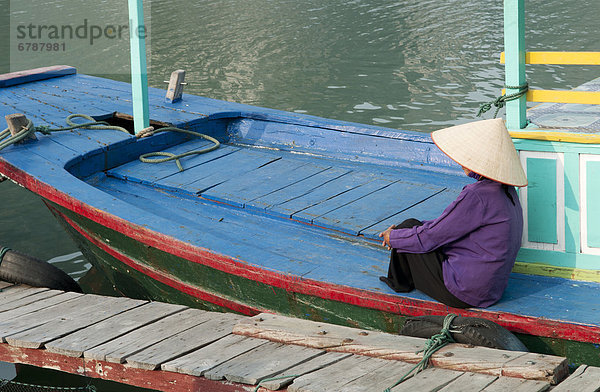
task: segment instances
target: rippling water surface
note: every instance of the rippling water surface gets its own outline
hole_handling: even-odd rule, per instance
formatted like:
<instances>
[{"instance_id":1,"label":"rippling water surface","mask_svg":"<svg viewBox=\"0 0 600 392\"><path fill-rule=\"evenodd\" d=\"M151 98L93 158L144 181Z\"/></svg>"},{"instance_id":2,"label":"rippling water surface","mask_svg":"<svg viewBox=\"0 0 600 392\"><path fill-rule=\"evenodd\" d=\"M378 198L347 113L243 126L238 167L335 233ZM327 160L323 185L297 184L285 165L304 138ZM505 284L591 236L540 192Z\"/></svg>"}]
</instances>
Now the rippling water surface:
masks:
<instances>
[{"instance_id":1,"label":"rippling water surface","mask_svg":"<svg viewBox=\"0 0 600 392\"><path fill-rule=\"evenodd\" d=\"M182 68L187 71L185 92L220 99L344 120L426 132L474 119L479 105L496 97L503 84L503 69L499 62L499 54L503 49L502 0L408 0L396 1L354 0L223 0L215 1L155 0L148 3L151 7L151 65L149 77L151 86L162 88L171 71ZM55 263L79 278L89 267L40 201L13 183L0 183L0 243ZM527 50L600 51L600 1L550 0L527 0ZM571 88L600 75L593 67L553 66L529 66L528 76L531 86L542 88ZM123 52L106 56L106 71L122 66ZM84 15L104 2L81 2L81 9L69 10L74 15ZM57 7L62 0L31 1L32 7ZM0 366L0 377L6 373Z\"/></svg>"}]
</instances>

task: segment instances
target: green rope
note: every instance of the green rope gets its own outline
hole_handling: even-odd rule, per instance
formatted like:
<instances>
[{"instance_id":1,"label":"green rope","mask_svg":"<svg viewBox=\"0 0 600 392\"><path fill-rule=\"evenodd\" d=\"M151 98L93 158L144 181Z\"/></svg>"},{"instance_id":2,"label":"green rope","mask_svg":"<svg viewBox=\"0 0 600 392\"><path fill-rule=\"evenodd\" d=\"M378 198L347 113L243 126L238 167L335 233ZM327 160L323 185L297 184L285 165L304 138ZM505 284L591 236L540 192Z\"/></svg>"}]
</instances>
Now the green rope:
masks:
<instances>
[{"instance_id":1,"label":"green rope","mask_svg":"<svg viewBox=\"0 0 600 392\"><path fill-rule=\"evenodd\" d=\"M0 250L0 264L1 266L4 257L7 252L11 250L11 248L6 247L2 247Z\"/></svg>"},{"instance_id":2,"label":"green rope","mask_svg":"<svg viewBox=\"0 0 600 392\"><path fill-rule=\"evenodd\" d=\"M198 137L211 141L214 144L204 149L191 151L177 155L167 152L152 152L140 155L139 160L145 163L161 163L175 160L180 172L184 170L180 162L180 159L190 155L207 153L220 147L220 142L214 138L197 132L182 129L174 127L165 127L149 133L146 135L151 135L160 132L167 131L171 131L189 134ZM150 159L150 157L155 157L158 156L162 156L167 158L160 158Z\"/></svg>"},{"instance_id":3,"label":"green rope","mask_svg":"<svg viewBox=\"0 0 600 392\"><path fill-rule=\"evenodd\" d=\"M493 101L481 104L478 112L476 117L480 117L484 113L490 110L494 105L496 108L493 118L496 118L498 113L501 108L505 106L506 102L517 99L525 95L528 90L528 83L526 82L525 84L517 86L505 86L506 89L518 89L519 91L515 93L508 95L504 94Z\"/></svg>"},{"instance_id":4,"label":"green rope","mask_svg":"<svg viewBox=\"0 0 600 392\"><path fill-rule=\"evenodd\" d=\"M102 121L97 121L90 116L83 114L71 114L66 119L68 127L51 128L48 126L33 126L33 122L29 119L27 119L28 123L16 135L11 135L9 128L7 128L0 132L0 150L21 141L38 132L39 132L45 135L49 135L54 132L72 130L77 128L99 130L107 130L109 129L121 131L130 134L124 127L114 126ZM72 120L75 118L82 118L87 120L90 122L82 123L76 123Z\"/></svg>"},{"instance_id":5,"label":"green rope","mask_svg":"<svg viewBox=\"0 0 600 392\"><path fill-rule=\"evenodd\" d=\"M282 375L284 376L280 376L268 378L262 380L257 384L255 390L254 388L253 392L258 392L263 382L279 380L280 379L293 378L300 377L300 375Z\"/></svg>"},{"instance_id":6,"label":"green rope","mask_svg":"<svg viewBox=\"0 0 600 392\"><path fill-rule=\"evenodd\" d=\"M10 385L8 384L16 385L29 388L33 390L49 390L72 391L81 391L96 392L96 388L93 384L89 384L83 387L71 387L49 386L32 384L19 382L0 378L0 390L5 386Z\"/></svg>"},{"instance_id":7,"label":"green rope","mask_svg":"<svg viewBox=\"0 0 600 392\"><path fill-rule=\"evenodd\" d=\"M83 114L72 114L65 119L69 127L51 128L47 126L40 126L34 127L32 121L28 119L27 125L15 135L11 135L9 127L0 132L0 150L23 140L37 132L48 135L54 132L64 131L79 128L97 130L104 130L111 129L129 133L125 128L111 125L102 121L97 121L90 116ZM180 172L184 170L181 164L180 159L187 156L206 153L214 150L220 147L219 141L212 137L196 132L174 127L166 127L153 131L147 132L143 135L146 136L165 131L171 131L184 133L205 139L211 141L213 145L203 149L191 151L181 154L174 154L166 152L153 152L140 155L139 160L145 163L160 163L175 160ZM90 121L85 123L76 123L71 120L75 118L82 118ZM161 156L166 158L152 159L149 157Z\"/></svg>"},{"instance_id":8,"label":"green rope","mask_svg":"<svg viewBox=\"0 0 600 392\"><path fill-rule=\"evenodd\" d=\"M391 389L404 381L412 374L413 376L424 370L428 367L431 356L440 349L447 345L447 344L455 342L451 334L452 332L456 333L458 331L450 331L451 323L458 315L450 313L445 317L441 331L437 334L432 336L426 341L424 349L417 351L416 354L423 352L422 360L412 368L394 384L383 391L386 392L391 392Z\"/></svg>"}]
</instances>

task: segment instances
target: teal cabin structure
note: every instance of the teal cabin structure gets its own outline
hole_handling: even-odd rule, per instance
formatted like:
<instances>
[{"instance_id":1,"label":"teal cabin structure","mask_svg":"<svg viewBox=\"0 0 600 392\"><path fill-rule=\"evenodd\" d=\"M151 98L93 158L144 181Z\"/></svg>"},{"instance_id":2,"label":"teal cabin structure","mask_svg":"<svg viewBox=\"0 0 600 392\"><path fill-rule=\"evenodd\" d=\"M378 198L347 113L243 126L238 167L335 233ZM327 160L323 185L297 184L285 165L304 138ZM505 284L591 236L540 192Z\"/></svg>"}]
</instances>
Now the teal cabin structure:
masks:
<instances>
[{"instance_id":1,"label":"teal cabin structure","mask_svg":"<svg viewBox=\"0 0 600 392\"><path fill-rule=\"evenodd\" d=\"M522 245L515 268L516 272L528 273L600 282L600 141L600 86L600 77L571 91L529 90L519 98L506 102L506 123L516 146L530 184L519 191L524 210L524 229ZM506 95L514 94L524 90L526 85L525 64L600 65L600 53L582 52L525 52L525 31L524 0L505 0L505 51L501 59L506 65ZM526 111L526 101L542 103Z\"/></svg>"}]
</instances>

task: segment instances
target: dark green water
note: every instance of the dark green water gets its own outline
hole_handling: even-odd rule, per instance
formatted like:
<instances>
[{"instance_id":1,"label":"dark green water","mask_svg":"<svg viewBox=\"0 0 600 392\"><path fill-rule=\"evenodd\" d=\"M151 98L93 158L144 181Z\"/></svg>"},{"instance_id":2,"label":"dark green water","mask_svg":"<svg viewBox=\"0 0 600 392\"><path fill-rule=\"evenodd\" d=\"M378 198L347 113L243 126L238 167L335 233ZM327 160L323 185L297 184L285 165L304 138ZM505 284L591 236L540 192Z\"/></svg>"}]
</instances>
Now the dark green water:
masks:
<instances>
[{"instance_id":1,"label":"dark green water","mask_svg":"<svg viewBox=\"0 0 600 392\"><path fill-rule=\"evenodd\" d=\"M503 69L499 62L499 54L503 49L502 2L497 0L412 0L390 1L362 0L243 0L195 1L183 0L161 1L150 1L151 42L149 79L151 86L162 88L171 71L182 68L187 71L185 92L220 99L344 120L426 132L475 119L479 104L496 98L503 84ZM8 246L54 262L77 278L89 267L40 201L26 191L9 182L0 183L0 245ZM527 50L600 51L600 1L527 0ZM599 76L594 67L556 66L532 66L527 69L531 87L567 89ZM107 75L122 66L124 53L109 53L104 57ZM101 3L88 1L69 11L74 15L91 14ZM57 13L62 0L30 2L32 9L43 6ZM31 382L39 382L48 376L27 374ZM95 291L100 284L89 282L86 289ZM0 377L11 374L0 366ZM127 76L111 74L116 79L127 80ZM46 64L31 64L31 68Z\"/></svg>"}]
</instances>

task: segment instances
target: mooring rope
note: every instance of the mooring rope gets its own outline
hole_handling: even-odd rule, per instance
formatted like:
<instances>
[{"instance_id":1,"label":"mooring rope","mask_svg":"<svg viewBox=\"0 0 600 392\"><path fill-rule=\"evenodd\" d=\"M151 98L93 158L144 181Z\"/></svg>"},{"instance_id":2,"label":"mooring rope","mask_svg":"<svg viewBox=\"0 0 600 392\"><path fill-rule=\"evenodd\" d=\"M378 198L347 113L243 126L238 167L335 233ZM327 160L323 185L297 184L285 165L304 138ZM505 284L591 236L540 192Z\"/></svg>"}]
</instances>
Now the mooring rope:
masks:
<instances>
[{"instance_id":1,"label":"mooring rope","mask_svg":"<svg viewBox=\"0 0 600 392\"><path fill-rule=\"evenodd\" d=\"M11 251L11 248L6 247L2 247L0 250L0 267L2 263L4 257L8 251Z\"/></svg>"},{"instance_id":2,"label":"mooring rope","mask_svg":"<svg viewBox=\"0 0 600 392\"><path fill-rule=\"evenodd\" d=\"M72 130L77 128L99 130L117 130L129 134L129 131L122 127L109 124L103 121L97 121L90 116L83 114L72 114L67 117L66 121L69 126L57 128L51 128L48 126L34 126L32 121L27 118L28 122L16 135L11 135L9 127L0 132L0 150L19 142L38 132L48 135L54 132ZM191 151L181 154L174 154L166 152L152 152L140 155L139 160L145 163L160 163L175 160L180 172L184 170L181 164L180 159L187 156L206 153L217 149L220 145L219 141L212 137L204 134L175 127L165 127L155 130L148 131L135 136L139 138L152 135L160 132L169 131L184 133L211 141L214 144L204 149ZM75 118L83 118L89 121L85 123L76 123L72 121ZM155 156L162 156L166 158L150 159Z\"/></svg>"},{"instance_id":3,"label":"mooring rope","mask_svg":"<svg viewBox=\"0 0 600 392\"><path fill-rule=\"evenodd\" d=\"M496 108L493 118L496 118L498 113L501 108L505 106L506 102L517 99L521 97L527 93L528 89L528 84L527 82L522 85L516 86L511 86L505 85L505 89L518 89L519 91L515 93L508 95L504 94L492 101L485 103L481 104L478 112L476 117L480 117L484 113L490 110L494 105Z\"/></svg>"},{"instance_id":4,"label":"mooring rope","mask_svg":"<svg viewBox=\"0 0 600 392\"><path fill-rule=\"evenodd\" d=\"M431 356L440 349L447 345L447 344L455 342L451 334L452 333L456 333L459 331L451 331L450 328L452 322L458 315L450 313L445 317L441 331L437 334L432 336L426 341L424 349L417 351L416 354L423 352L423 356L420 362L418 363L412 368L395 383L383 391L385 392L389 392L396 386L406 380L409 376L413 376L424 370L428 367Z\"/></svg>"}]
</instances>

